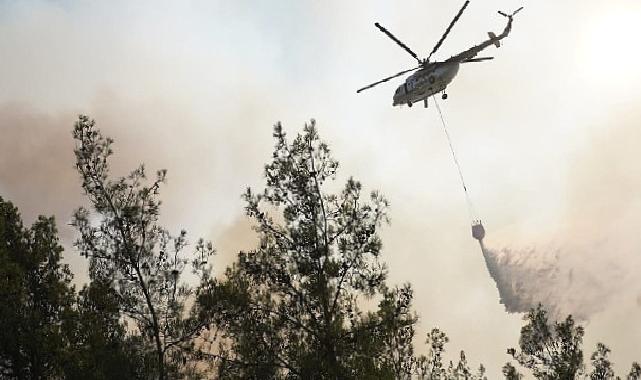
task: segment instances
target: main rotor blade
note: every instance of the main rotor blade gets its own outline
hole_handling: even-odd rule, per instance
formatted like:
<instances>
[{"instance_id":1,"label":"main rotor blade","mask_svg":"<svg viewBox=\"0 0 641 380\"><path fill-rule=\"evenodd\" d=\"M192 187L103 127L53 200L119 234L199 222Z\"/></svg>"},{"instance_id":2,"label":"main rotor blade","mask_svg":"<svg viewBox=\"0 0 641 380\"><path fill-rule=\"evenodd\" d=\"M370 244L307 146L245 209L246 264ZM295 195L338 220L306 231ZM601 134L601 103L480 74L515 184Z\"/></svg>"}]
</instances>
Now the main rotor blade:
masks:
<instances>
[{"instance_id":1,"label":"main rotor blade","mask_svg":"<svg viewBox=\"0 0 641 380\"><path fill-rule=\"evenodd\" d=\"M398 39L390 32L385 28L382 26L377 22L374 25L382 32L385 34L394 41L405 50L420 63L421 62L416 53L414 53L411 49Z\"/></svg>"},{"instance_id":2,"label":"main rotor blade","mask_svg":"<svg viewBox=\"0 0 641 380\"><path fill-rule=\"evenodd\" d=\"M467 0L459 11L454 18L450 24L441 38L435 46L432 51L429 55L427 59L429 62L429 60L434 53L439 49L444 41L447 37L454 25L459 19L469 4L471 0Z\"/></svg>"},{"instance_id":3,"label":"main rotor blade","mask_svg":"<svg viewBox=\"0 0 641 380\"><path fill-rule=\"evenodd\" d=\"M495 58L493 57L480 57L478 58L473 58L461 61L463 62L461 63L479 62L485 61L488 60L492 60Z\"/></svg>"},{"instance_id":4,"label":"main rotor blade","mask_svg":"<svg viewBox=\"0 0 641 380\"><path fill-rule=\"evenodd\" d=\"M414 71L422 67L419 67L421 66L407 70L402 71L396 74L386 78L379 81L366 86L358 90L357 89L357 93L361 93L360 92L373 87L377 85L385 82L409 72Z\"/></svg>"}]
</instances>

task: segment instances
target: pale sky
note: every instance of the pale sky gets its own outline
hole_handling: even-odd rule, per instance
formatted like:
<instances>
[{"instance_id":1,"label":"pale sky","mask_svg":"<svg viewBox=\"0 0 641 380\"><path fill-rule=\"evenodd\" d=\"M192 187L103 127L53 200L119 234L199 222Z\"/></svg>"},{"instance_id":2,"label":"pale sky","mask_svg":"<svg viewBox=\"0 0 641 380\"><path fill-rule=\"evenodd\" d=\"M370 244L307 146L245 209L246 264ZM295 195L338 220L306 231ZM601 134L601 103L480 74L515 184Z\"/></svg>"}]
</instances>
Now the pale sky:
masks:
<instances>
[{"instance_id":1,"label":"pale sky","mask_svg":"<svg viewBox=\"0 0 641 380\"><path fill-rule=\"evenodd\" d=\"M476 242L470 237L469 218L462 191L435 108L392 108L392 95L401 78L357 95L355 89L414 65L414 60L372 25L378 20L420 55L429 52L464 1L220 1L208 2L108 1L0 1L0 195L15 202L29 222L39 213L56 214L64 243L68 246L74 234L66 225L74 208L82 203L79 182L73 170L71 128L78 112L93 116L103 131L116 139L116 169L120 173L142 161L151 169L167 167L169 182L164 191L163 219L171 228L187 228L193 240L200 236L211 238L219 248L218 269L230 262L238 248L251 248L251 232L247 232L240 195L246 186L262 187L262 167L270 159L272 125L278 120L293 135L312 117L340 163L342 180L353 174L369 189L378 189L390 199L392 225L383 229L384 259L390 265L390 283L411 282L416 291L415 307L420 316L419 351L426 331L437 324L449 334L452 359L464 348L472 365L485 364L490 378L498 378L501 366L508 360L505 349L517 345L522 316L506 314ZM626 372L632 360L641 360L641 301L639 289L641 206L641 165L637 155L641 134L641 49L641 3L636 0L582 0L547 2L489 0L473 1L436 57L443 59L485 39L488 31L502 31L506 21L495 12L526 7L515 19L513 30L500 49L487 49L494 61L464 65L448 90L450 98L442 104L474 204L488 231L488 244L498 248L556 250L584 276L585 296L590 297L592 283L604 283L610 294L606 311L595 314L587 323L586 358L598 340L611 346L617 371ZM64 255L80 279L86 277L84 259L71 249Z\"/></svg>"}]
</instances>

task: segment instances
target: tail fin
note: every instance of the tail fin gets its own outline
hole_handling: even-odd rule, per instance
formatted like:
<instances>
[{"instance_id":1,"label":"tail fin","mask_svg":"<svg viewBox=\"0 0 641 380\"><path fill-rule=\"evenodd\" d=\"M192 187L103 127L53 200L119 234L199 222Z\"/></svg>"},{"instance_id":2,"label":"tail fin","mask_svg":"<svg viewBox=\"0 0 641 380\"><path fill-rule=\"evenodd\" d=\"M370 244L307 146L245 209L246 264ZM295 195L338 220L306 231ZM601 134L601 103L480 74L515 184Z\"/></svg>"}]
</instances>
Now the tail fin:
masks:
<instances>
[{"instance_id":1,"label":"tail fin","mask_svg":"<svg viewBox=\"0 0 641 380\"><path fill-rule=\"evenodd\" d=\"M489 36L491 40L493 40L494 45L498 48L501 46L499 40L494 40L497 38L496 34L492 32L488 32L488 36Z\"/></svg>"}]
</instances>

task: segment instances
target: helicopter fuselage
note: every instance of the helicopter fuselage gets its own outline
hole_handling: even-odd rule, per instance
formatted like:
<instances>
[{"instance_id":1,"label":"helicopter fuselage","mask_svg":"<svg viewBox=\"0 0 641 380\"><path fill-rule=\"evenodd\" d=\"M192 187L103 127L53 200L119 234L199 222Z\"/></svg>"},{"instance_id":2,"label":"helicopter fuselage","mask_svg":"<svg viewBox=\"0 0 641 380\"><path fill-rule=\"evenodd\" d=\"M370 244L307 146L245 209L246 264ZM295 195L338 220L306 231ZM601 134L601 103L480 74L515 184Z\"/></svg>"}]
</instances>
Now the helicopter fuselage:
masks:
<instances>
[{"instance_id":1,"label":"helicopter fuselage","mask_svg":"<svg viewBox=\"0 0 641 380\"><path fill-rule=\"evenodd\" d=\"M428 65L408 77L404 83L397 88L393 98L393 106L401 105L405 104L410 106L414 103L425 100L431 96L444 91L451 81L454 79L458 72L460 64L459 62L437 62Z\"/></svg>"}]
</instances>

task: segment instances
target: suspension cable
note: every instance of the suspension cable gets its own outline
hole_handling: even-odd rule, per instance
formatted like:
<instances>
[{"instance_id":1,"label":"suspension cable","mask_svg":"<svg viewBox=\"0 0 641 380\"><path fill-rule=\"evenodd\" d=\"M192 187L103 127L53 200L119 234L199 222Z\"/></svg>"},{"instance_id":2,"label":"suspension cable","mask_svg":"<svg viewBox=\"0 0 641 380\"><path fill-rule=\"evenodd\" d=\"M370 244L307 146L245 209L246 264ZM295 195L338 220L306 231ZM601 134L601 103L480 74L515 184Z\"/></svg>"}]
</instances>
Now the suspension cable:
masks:
<instances>
[{"instance_id":1,"label":"suspension cable","mask_svg":"<svg viewBox=\"0 0 641 380\"><path fill-rule=\"evenodd\" d=\"M457 169L461 183L463 188L468 209L469 215L473 222L477 221L476 212L466 185L462 171L461 166L459 162L453 145L451 137L448 131L446 123L441 109L437 100L434 94L432 97L438 111L442 124L444 132L448 142L452 157Z\"/></svg>"}]
</instances>

